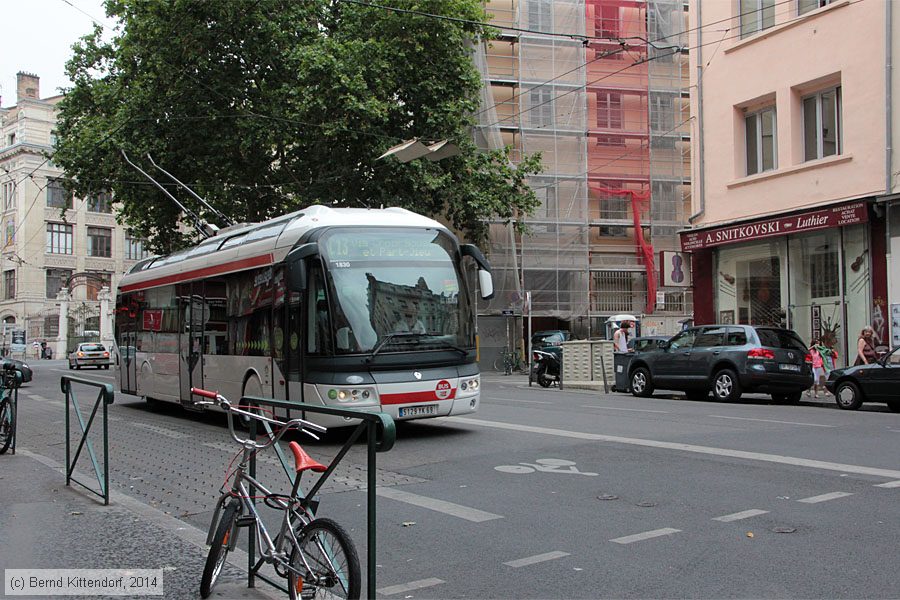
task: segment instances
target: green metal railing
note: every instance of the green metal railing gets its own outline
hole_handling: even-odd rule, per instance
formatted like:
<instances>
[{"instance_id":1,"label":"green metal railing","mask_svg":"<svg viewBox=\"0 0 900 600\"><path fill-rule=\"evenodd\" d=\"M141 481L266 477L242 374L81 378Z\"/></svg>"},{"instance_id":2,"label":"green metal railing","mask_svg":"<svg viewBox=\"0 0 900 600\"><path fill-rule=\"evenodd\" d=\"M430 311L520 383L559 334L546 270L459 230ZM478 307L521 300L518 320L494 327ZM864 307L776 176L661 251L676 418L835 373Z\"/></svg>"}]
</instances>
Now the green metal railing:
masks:
<instances>
[{"instance_id":1,"label":"green metal railing","mask_svg":"<svg viewBox=\"0 0 900 600\"><path fill-rule=\"evenodd\" d=\"M90 492L103 498L105 506L109 504L109 449L108 426L108 405L114 401L114 391L112 385L78 377L70 376L63 376L60 381L61 389L66 397L66 486L73 482L81 486ZM86 447L96 476L100 487L100 491L94 490L86 484L77 480L73 476L74 470L82 451ZM86 423L76 395L72 387L73 383L99 388L98 394ZM102 473L92 444L88 436L101 404L103 409L102 414L103 458ZM81 432L81 437L73 458L71 451L70 420L71 407L73 407Z\"/></svg>"},{"instance_id":2,"label":"green metal railing","mask_svg":"<svg viewBox=\"0 0 900 600\"><path fill-rule=\"evenodd\" d=\"M319 406L258 397L246 396L241 398L240 405L270 406L284 409L337 416L360 420L342 447L310 489L303 496L308 499L313 499L355 442L365 433L367 444L367 596L374 599L376 594L376 452L388 452L393 447L396 437L396 428L393 420L388 414L363 412L351 409ZM256 532L254 528L249 536L248 561L248 587L254 587L254 577L258 578L283 591L289 591L278 582L258 573L263 564L263 560L256 561ZM275 444L274 449L289 481L293 486L295 474L281 448ZM268 423L252 420L251 425L251 435L255 438L257 424L261 423L267 435L272 435L272 429ZM256 478L256 454L253 453L250 464L250 476ZM255 501L252 487L250 491L251 503Z\"/></svg>"}]
</instances>

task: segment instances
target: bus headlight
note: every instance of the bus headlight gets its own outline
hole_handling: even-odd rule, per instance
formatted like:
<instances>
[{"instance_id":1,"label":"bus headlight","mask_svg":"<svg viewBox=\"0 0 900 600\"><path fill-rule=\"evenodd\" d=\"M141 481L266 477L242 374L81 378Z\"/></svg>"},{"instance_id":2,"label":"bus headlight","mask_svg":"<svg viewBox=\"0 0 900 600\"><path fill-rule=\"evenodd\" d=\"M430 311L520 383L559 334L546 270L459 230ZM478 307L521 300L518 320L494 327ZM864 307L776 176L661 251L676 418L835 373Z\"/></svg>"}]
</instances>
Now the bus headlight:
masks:
<instances>
[{"instance_id":1,"label":"bus headlight","mask_svg":"<svg viewBox=\"0 0 900 600\"><path fill-rule=\"evenodd\" d=\"M367 402L376 397L374 391L368 388L330 388L327 393L327 397L331 400L335 400L341 404L352 403Z\"/></svg>"},{"instance_id":2,"label":"bus headlight","mask_svg":"<svg viewBox=\"0 0 900 600\"><path fill-rule=\"evenodd\" d=\"M478 378L474 378L463 380L460 384L460 390L464 391L473 392L471 393L477 392L480 386L480 382Z\"/></svg>"}]
</instances>

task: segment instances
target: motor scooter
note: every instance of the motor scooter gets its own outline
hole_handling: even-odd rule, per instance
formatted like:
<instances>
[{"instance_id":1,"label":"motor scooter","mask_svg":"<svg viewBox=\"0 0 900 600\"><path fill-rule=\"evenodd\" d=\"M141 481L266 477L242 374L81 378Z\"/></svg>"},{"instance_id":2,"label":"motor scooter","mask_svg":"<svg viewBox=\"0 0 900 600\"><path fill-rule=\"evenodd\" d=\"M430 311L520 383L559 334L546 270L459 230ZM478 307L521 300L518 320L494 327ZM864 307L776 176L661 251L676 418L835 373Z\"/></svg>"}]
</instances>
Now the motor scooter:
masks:
<instances>
[{"instance_id":1,"label":"motor scooter","mask_svg":"<svg viewBox=\"0 0 900 600\"><path fill-rule=\"evenodd\" d=\"M560 360L558 355L552 351L544 350L532 350L532 363L531 380L536 382L542 387L547 388L559 381L560 375Z\"/></svg>"}]
</instances>

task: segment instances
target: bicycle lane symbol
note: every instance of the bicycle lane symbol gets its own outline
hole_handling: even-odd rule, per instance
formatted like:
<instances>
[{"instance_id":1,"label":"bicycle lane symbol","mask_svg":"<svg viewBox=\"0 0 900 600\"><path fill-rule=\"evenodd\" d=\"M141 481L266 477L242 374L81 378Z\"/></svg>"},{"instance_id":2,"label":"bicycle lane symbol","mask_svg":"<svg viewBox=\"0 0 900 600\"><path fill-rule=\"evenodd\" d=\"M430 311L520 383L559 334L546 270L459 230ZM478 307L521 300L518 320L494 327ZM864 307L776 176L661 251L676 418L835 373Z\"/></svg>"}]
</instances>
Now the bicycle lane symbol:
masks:
<instances>
[{"instance_id":1,"label":"bicycle lane symbol","mask_svg":"<svg viewBox=\"0 0 900 600\"><path fill-rule=\"evenodd\" d=\"M543 458L545 459L538 459L533 463L520 463L517 465L502 465L494 467L495 470L506 473L517 474L524 474L536 472L545 472L571 474L575 474L589 476L598 476L598 473L586 472L582 472L575 467L576 463L572 461L561 459Z\"/></svg>"}]
</instances>

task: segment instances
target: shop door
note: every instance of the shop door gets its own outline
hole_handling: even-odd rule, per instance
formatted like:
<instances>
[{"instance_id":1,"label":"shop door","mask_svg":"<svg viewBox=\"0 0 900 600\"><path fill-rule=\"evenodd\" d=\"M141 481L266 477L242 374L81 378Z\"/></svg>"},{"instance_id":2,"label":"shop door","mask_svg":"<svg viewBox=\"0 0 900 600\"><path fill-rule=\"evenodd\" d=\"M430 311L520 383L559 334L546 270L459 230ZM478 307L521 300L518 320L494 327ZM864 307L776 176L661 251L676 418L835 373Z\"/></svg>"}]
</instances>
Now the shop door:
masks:
<instances>
[{"instance_id":1,"label":"shop door","mask_svg":"<svg viewBox=\"0 0 900 600\"><path fill-rule=\"evenodd\" d=\"M137 377L136 374L136 345L137 333L134 331L120 331L118 346L118 370L120 391L124 393L136 394Z\"/></svg>"}]
</instances>

